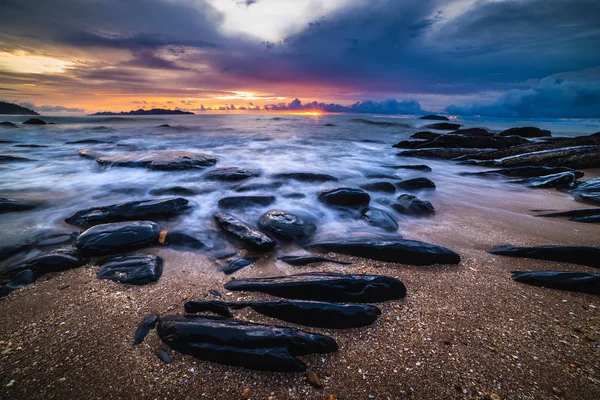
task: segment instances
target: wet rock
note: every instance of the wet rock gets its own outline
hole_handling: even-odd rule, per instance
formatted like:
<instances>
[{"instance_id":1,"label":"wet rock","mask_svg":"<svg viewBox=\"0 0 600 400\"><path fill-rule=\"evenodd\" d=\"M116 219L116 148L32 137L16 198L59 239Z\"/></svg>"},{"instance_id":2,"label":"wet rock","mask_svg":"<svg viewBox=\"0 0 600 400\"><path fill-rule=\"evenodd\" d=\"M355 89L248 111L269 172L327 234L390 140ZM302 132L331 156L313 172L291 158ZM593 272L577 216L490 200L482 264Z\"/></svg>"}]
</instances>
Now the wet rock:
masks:
<instances>
[{"instance_id":1,"label":"wet rock","mask_svg":"<svg viewBox=\"0 0 600 400\"><path fill-rule=\"evenodd\" d=\"M569 192L576 200L581 202L600 205L600 178L591 179L577 182L577 187L573 190Z\"/></svg>"},{"instance_id":2,"label":"wet rock","mask_svg":"<svg viewBox=\"0 0 600 400\"><path fill-rule=\"evenodd\" d=\"M247 246L262 251L273 249L276 245L276 241L265 234L251 227L229 214L223 213L218 213L214 215L217 223L227 232L238 239Z\"/></svg>"},{"instance_id":3,"label":"wet rock","mask_svg":"<svg viewBox=\"0 0 600 400\"><path fill-rule=\"evenodd\" d=\"M237 167L226 167L224 168L220 168L214 169L205 174L204 178L209 180L228 181L238 181L256 177L260 176L260 172L253 170Z\"/></svg>"},{"instance_id":4,"label":"wet rock","mask_svg":"<svg viewBox=\"0 0 600 400\"><path fill-rule=\"evenodd\" d=\"M392 168L398 169L402 169L417 170L425 172L431 172L432 170L429 166L425 165L396 165L394 166L389 166Z\"/></svg>"},{"instance_id":5,"label":"wet rock","mask_svg":"<svg viewBox=\"0 0 600 400\"><path fill-rule=\"evenodd\" d=\"M514 271L512 274L512 279L518 282L525 283L531 285L555 289L592 294L596 295L600 295L600 275L596 274L581 272L551 271Z\"/></svg>"},{"instance_id":6,"label":"wet rock","mask_svg":"<svg viewBox=\"0 0 600 400\"><path fill-rule=\"evenodd\" d=\"M282 173L274 174L273 177L277 179L294 180L302 182L334 182L339 180L331 175L317 173L299 172L294 173Z\"/></svg>"},{"instance_id":7,"label":"wet rock","mask_svg":"<svg viewBox=\"0 0 600 400\"><path fill-rule=\"evenodd\" d=\"M547 130L543 130L539 128L535 127L519 127L515 128L511 128L503 131L497 134L497 136L519 136L529 138L547 137L551 136L551 132Z\"/></svg>"},{"instance_id":8,"label":"wet rock","mask_svg":"<svg viewBox=\"0 0 600 400\"><path fill-rule=\"evenodd\" d=\"M588 223L600 223L600 215L594 215L596 216L578 217L574 217L568 219L575 222Z\"/></svg>"},{"instance_id":9,"label":"wet rock","mask_svg":"<svg viewBox=\"0 0 600 400\"><path fill-rule=\"evenodd\" d=\"M592 208L590 209L579 209L561 212L543 214L537 215L540 217L573 217L577 218L593 216L600 216L600 208Z\"/></svg>"},{"instance_id":10,"label":"wet rock","mask_svg":"<svg viewBox=\"0 0 600 400\"><path fill-rule=\"evenodd\" d=\"M381 182L375 182L367 184L361 186L361 188L367 191L375 192L392 193L392 194L396 192L396 188L395 187L392 183L383 181Z\"/></svg>"},{"instance_id":11,"label":"wet rock","mask_svg":"<svg viewBox=\"0 0 600 400\"><path fill-rule=\"evenodd\" d=\"M310 237L316 230L316 225L309 220L285 211L279 210L270 210L261 216L259 223L260 228L286 240L297 240L303 238Z\"/></svg>"},{"instance_id":12,"label":"wet rock","mask_svg":"<svg viewBox=\"0 0 600 400\"><path fill-rule=\"evenodd\" d=\"M518 177L527 178L543 176L555 174L563 172L573 172L578 178L583 176L583 173L567 167L556 167L534 166L521 166L523 167L506 168L494 170L470 173L466 173L463 175L500 175L512 177Z\"/></svg>"},{"instance_id":13,"label":"wet rock","mask_svg":"<svg viewBox=\"0 0 600 400\"><path fill-rule=\"evenodd\" d=\"M0 214L4 213L13 212L25 211L33 209L37 207L37 204L29 203L17 200L1 197L0 198Z\"/></svg>"},{"instance_id":14,"label":"wet rock","mask_svg":"<svg viewBox=\"0 0 600 400\"><path fill-rule=\"evenodd\" d=\"M363 123L363 124L379 126L384 127L410 127L408 124L400 122L384 121L375 121L362 118L355 118L357 119L352 119L349 121L354 122Z\"/></svg>"},{"instance_id":15,"label":"wet rock","mask_svg":"<svg viewBox=\"0 0 600 400\"><path fill-rule=\"evenodd\" d=\"M370 197L368 193L360 189L350 188L338 188L336 189L326 190L319 192L318 199L322 202L331 206L335 206L352 208L363 207L368 205L370 201Z\"/></svg>"},{"instance_id":16,"label":"wet rock","mask_svg":"<svg viewBox=\"0 0 600 400\"><path fill-rule=\"evenodd\" d=\"M410 138L417 139L433 140L441 136L443 134L426 131L420 131L410 136Z\"/></svg>"},{"instance_id":17,"label":"wet rock","mask_svg":"<svg viewBox=\"0 0 600 400\"><path fill-rule=\"evenodd\" d=\"M312 263L329 262L342 265L351 265L351 262L346 262L338 261L317 256L284 256L276 258L290 265L297 266L304 266Z\"/></svg>"},{"instance_id":18,"label":"wet rock","mask_svg":"<svg viewBox=\"0 0 600 400\"><path fill-rule=\"evenodd\" d=\"M26 157L9 155L7 154L0 154L0 163L11 162L26 162L35 161L31 159Z\"/></svg>"},{"instance_id":19,"label":"wet rock","mask_svg":"<svg viewBox=\"0 0 600 400\"><path fill-rule=\"evenodd\" d=\"M100 157L95 161L99 164L105 166L136 167L147 168L153 170L161 170L165 171L176 170L202 169L213 166L217 163L217 159L213 156L201 153L185 151L157 151L146 153L123 153Z\"/></svg>"},{"instance_id":20,"label":"wet rock","mask_svg":"<svg viewBox=\"0 0 600 400\"><path fill-rule=\"evenodd\" d=\"M71 141L64 143L67 144L110 144L115 142L95 139L83 139L81 140Z\"/></svg>"},{"instance_id":21,"label":"wet rock","mask_svg":"<svg viewBox=\"0 0 600 400\"><path fill-rule=\"evenodd\" d=\"M422 200L412 195L404 194L399 196L396 203L393 204L392 207L398 213L412 216L421 217L426 217L430 216L435 215L435 210L432 204L428 201Z\"/></svg>"},{"instance_id":22,"label":"wet rock","mask_svg":"<svg viewBox=\"0 0 600 400\"><path fill-rule=\"evenodd\" d=\"M321 251L338 253L382 261L392 262L412 265L457 264L460 262L460 256L455 252L444 247L423 242L393 238L386 239L360 238L355 239L322 241L310 243L307 247L313 249Z\"/></svg>"},{"instance_id":23,"label":"wet rock","mask_svg":"<svg viewBox=\"0 0 600 400\"><path fill-rule=\"evenodd\" d=\"M103 223L151 219L160 219L172 217L183 213L189 208L189 201L183 198L168 198L166 199L135 201L91 208L79 211L71 216L65 219L65 222L77 226L91 226Z\"/></svg>"},{"instance_id":24,"label":"wet rock","mask_svg":"<svg viewBox=\"0 0 600 400\"><path fill-rule=\"evenodd\" d=\"M454 135L458 134L459 135L469 136L484 137L489 137L494 136L494 134L487 131L487 130L480 128L469 128L467 129L461 129L450 132L449 134Z\"/></svg>"},{"instance_id":25,"label":"wet rock","mask_svg":"<svg viewBox=\"0 0 600 400\"><path fill-rule=\"evenodd\" d=\"M76 251L69 249L60 249L34 257L17 264L5 266L0 268L0 281L5 282L12 280L17 274L25 270L30 270L38 277L47 273L53 272L57 272L80 267L88 261L79 255Z\"/></svg>"},{"instance_id":26,"label":"wet rock","mask_svg":"<svg viewBox=\"0 0 600 400\"><path fill-rule=\"evenodd\" d=\"M313 327L339 329L344 329L365 326L373 324L381 313L378 307L369 305L355 304L340 304L324 302L293 300L280 300L276 301L264 301L248 302L226 303L232 309L240 309L248 307L261 314L288 322L301 325Z\"/></svg>"},{"instance_id":27,"label":"wet rock","mask_svg":"<svg viewBox=\"0 0 600 400\"><path fill-rule=\"evenodd\" d=\"M168 353L167 351L163 349L160 349L155 352L156 355L160 360L161 361L166 364L171 364L173 360L172 359L172 358Z\"/></svg>"},{"instance_id":28,"label":"wet rock","mask_svg":"<svg viewBox=\"0 0 600 400\"><path fill-rule=\"evenodd\" d=\"M286 193L282 195L283 198L294 199L301 199L306 197L307 196L301 193Z\"/></svg>"},{"instance_id":29,"label":"wet rock","mask_svg":"<svg viewBox=\"0 0 600 400\"><path fill-rule=\"evenodd\" d=\"M437 130L455 130L460 128L461 126L460 124L443 122L441 123L437 123L431 124L424 126L425 128Z\"/></svg>"},{"instance_id":30,"label":"wet rock","mask_svg":"<svg viewBox=\"0 0 600 400\"><path fill-rule=\"evenodd\" d=\"M172 126L168 124L162 124L157 127L159 128L169 128Z\"/></svg>"},{"instance_id":31,"label":"wet rock","mask_svg":"<svg viewBox=\"0 0 600 400\"><path fill-rule=\"evenodd\" d=\"M14 128L18 127L17 125L11 122L7 121L2 121L4 122L0 122L0 126L5 127Z\"/></svg>"},{"instance_id":32,"label":"wet rock","mask_svg":"<svg viewBox=\"0 0 600 400\"><path fill-rule=\"evenodd\" d=\"M419 118L419 119L424 120L432 120L445 121L449 121L449 118L448 118L444 116L429 114L431 115L426 115Z\"/></svg>"},{"instance_id":33,"label":"wet rock","mask_svg":"<svg viewBox=\"0 0 600 400\"><path fill-rule=\"evenodd\" d=\"M36 277L33 271L29 269L25 269L13 276L9 283L0 289L0 298L4 297L17 290L22 287L35 282Z\"/></svg>"},{"instance_id":34,"label":"wet rock","mask_svg":"<svg viewBox=\"0 0 600 400\"><path fill-rule=\"evenodd\" d=\"M164 188L154 189L149 192L151 195L158 196L170 195L181 196L190 196L198 194L198 191L188 188L181 186L175 186L169 187Z\"/></svg>"},{"instance_id":35,"label":"wet rock","mask_svg":"<svg viewBox=\"0 0 600 400\"><path fill-rule=\"evenodd\" d=\"M101 254L125 251L157 244L160 231L159 225L150 221L137 221L133 222L126 222L112 223L97 225L87 230L80 235L76 242L76 247L83 252L93 254Z\"/></svg>"},{"instance_id":36,"label":"wet rock","mask_svg":"<svg viewBox=\"0 0 600 400\"><path fill-rule=\"evenodd\" d=\"M268 206L274 203L276 199L274 196L234 196L230 197L221 198L218 203L219 207L228 209L243 208L261 206Z\"/></svg>"},{"instance_id":37,"label":"wet rock","mask_svg":"<svg viewBox=\"0 0 600 400\"><path fill-rule=\"evenodd\" d=\"M399 225L391 214L385 211L378 208L372 207L368 207L363 209L361 213L361 218L371 225L381 228L388 231L397 231Z\"/></svg>"},{"instance_id":38,"label":"wet rock","mask_svg":"<svg viewBox=\"0 0 600 400\"><path fill-rule=\"evenodd\" d=\"M244 258L239 258L233 261L222 270L226 275L230 275L246 267L255 263L259 258L260 257L248 257Z\"/></svg>"},{"instance_id":39,"label":"wet rock","mask_svg":"<svg viewBox=\"0 0 600 400\"><path fill-rule=\"evenodd\" d=\"M5 259L15 254L37 248L41 248L49 246L55 246L61 244L73 244L79 234L78 232L64 233L66 232L52 233L43 232L43 233L35 235L24 242L16 245L11 245L3 247L0 247L0 260Z\"/></svg>"},{"instance_id":40,"label":"wet rock","mask_svg":"<svg viewBox=\"0 0 600 400\"><path fill-rule=\"evenodd\" d=\"M264 181L260 182L256 182L246 183L233 189L237 192L243 192L263 190L272 190L277 189L283 186L283 182L276 181L270 182L272 181Z\"/></svg>"},{"instance_id":41,"label":"wet rock","mask_svg":"<svg viewBox=\"0 0 600 400\"><path fill-rule=\"evenodd\" d=\"M357 275L330 273L307 273L293 275L265 278L237 279L224 284L226 289L234 291L244 291L259 292L285 298L333 302L351 302L364 303L379 302L404 298L406 294L406 288L400 280L389 276L369 275Z\"/></svg>"},{"instance_id":42,"label":"wet rock","mask_svg":"<svg viewBox=\"0 0 600 400\"><path fill-rule=\"evenodd\" d=\"M97 159L103 156L103 154L97 151L90 149L81 149L83 150L79 150L78 155L83 158L96 160Z\"/></svg>"},{"instance_id":43,"label":"wet rock","mask_svg":"<svg viewBox=\"0 0 600 400\"><path fill-rule=\"evenodd\" d=\"M423 148L434 147L426 145L433 142L433 140L403 140L399 142L398 142L391 147L395 148L406 149L412 149ZM449 146L452 147L458 147L456 146Z\"/></svg>"},{"instance_id":44,"label":"wet rock","mask_svg":"<svg viewBox=\"0 0 600 400\"><path fill-rule=\"evenodd\" d=\"M27 120L22 124L35 125L46 125L46 122L38 118L32 118Z\"/></svg>"},{"instance_id":45,"label":"wet rock","mask_svg":"<svg viewBox=\"0 0 600 400\"><path fill-rule=\"evenodd\" d=\"M517 247L510 245L505 245L487 251L492 254L513 257L517 257L528 258L551 261L563 262L600 268L600 247L572 246L559 246L555 245L526 247Z\"/></svg>"},{"instance_id":46,"label":"wet rock","mask_svg":"<svg viewBox=\"0 0 600 400\"><path fill-rule=\"evenodd\" d=\"M421 142L400 142L394 145L395 148L409 148L413 149L428 148L486 148L501 149L518 145L529 143L527 139L516 137L496 138L481 136L449 135L443 135L438 138L420 143Z\"/></svg>"},{"instance_id":47,"label":"wet rock","mask_svg":"<svg viewBox=\"0 0 600 400\"><path fill-rule=\"evenodd\" d=\"M160 317L157 329L160 338L173 349L200 359L225 364L260 370L284 372L303 372L307 366L295 356L317 353L337 352L338 346L334 339L324 335L310 333L293 328L263 325L250 323L234 319L226 319L215 317L184 315Z\"/></svg>"},{"instance_id":48,"label":"wet rock","mask_svg":"<svg viewBox=\"0 0 600 400\"><path fill-rule=\"evenodd\" d=\"M184 304L185 313L193 314L205 312L210 312L221 316L227 318L232 318L233 316L230 311L228 306L226 302L220 301L189 301Z\"/></svg>"},{"instance_id":49,"label":"wet rock","mask_svg":"<svg viewBox=\"0 0 600 400\"><path fill-rule=\"evenodd\" d=\"M180 248L198 250L202 249L206 247L205 238L199 235L193 235L181 232L173 231L174 232L168 231L163 244L176 248Z\"/></svg>"},{"instance_id":50,"label":"wet rock","mask_svg":"<svg viewBox=\"0 0 600 400\"><path fill-rule=\"evenodd\" d=\"M142 343L145 338L156 325L158 321L159 317L157 314L151 314L146 317L138 326L134 334L134 339L133 344L138 345Z\"/></svg>"},{"instance_id":51,"label":"wet rock","mask_svg":"<svg viewBox=\"0 0 600 400\"><path fill-rule=\"evenodd\" d=\"M428 190L435 190L436 186L432 181L427 178L420 177L417 178L406 180L396 183L396 187L400 189L411 191Z\"/></svg>"},{"instance_id":52,"label":"wet rock","mask_svg":"<svg viewBox=\"0 0 600 400\"><path fill-rule=\"evenodd\" d=\"M465 155L471 156L482 153L493 151L495 149L485 148L431 148L429 149L417 149L407 150L397 153L398 156L407 157L433 158L442 159L454 159Z\"/></svg>"},{"instance_id":53,"label":"wet rock","mask_svg":"<svg viewBox=\"0 0 600 400\"><path fill-rule=\"evenodd\" d=\"M512 167L532 165L542 165L551 167L560 166L578 169L593 168L600 167L600 146L578 146L574 147L562 148L539 151L511 156L495 160L471 161L465 162L479 165L490 166Z\"/></svg>"},{"instance_id":54,"label":"wet rock","mask_svg":"<svg viewBox=\"0 0 600 400\"><path fill-rule=\"evenodd\" d=\"M118 256L106 259L97 273L97 279L105 279L120 283L126 283L134 285L144 285L149 283L158 281L162 275L163 269L163 259L153 254L129 254L131 255Z\"/></svg>"},{"instance_id":55,"label":"wet rock","mask_svg":"<svg viewBox=\"0 0 600 400\"><path fill-rule=\"evenodd\" d=\"M571 172L563 172L544 176L530 178L523 180L517 181L513 181L513 183L523 184L531 188L572 188L574 185L577 178L575 174Z\"/></svg>"},{"instance_id":56,"label":"wet rock","mask_svg":"<svg viewBox=\"0 0 600 400\"><path fill-rule=\"evenodd\" d=\"M20 148L47 148L50 146L35 144L18 144L11 147Z\"/></svg>"}]
</instances>

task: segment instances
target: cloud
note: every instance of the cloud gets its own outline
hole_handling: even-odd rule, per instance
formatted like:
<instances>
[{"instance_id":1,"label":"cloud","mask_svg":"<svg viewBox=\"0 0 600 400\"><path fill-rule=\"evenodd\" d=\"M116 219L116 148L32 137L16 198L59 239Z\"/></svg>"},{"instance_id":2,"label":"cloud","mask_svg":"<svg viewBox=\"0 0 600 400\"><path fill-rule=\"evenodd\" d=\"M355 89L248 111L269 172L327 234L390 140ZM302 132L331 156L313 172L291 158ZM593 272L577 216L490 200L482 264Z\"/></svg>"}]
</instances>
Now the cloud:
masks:
<instances>
[{"instance_id":1,"label":"cloud","mask_svg":"<svg viewBox=\"0 0 600 400\"><path fill-rule=\"evenodd\" d=\"M334 113L362 113L392 115L415 114L422 114L426 113L417 101L413 100L407 100L399 101L392 99L380 102L369 101L357 102L348 106L337 104L328 104L316 101L304 104L297 98L288 104L270 105L265 105L263 109L271 111L320 111Z\"/></svg>"},{"instance_id":2,"label":"cloud","mask_svg":"<svg viewBox=\"0 0 600 400\"><path fill-rule=\"evenodd\" d=\"M510 90L491 103L462 106L454 105L447 107L446 111L451 114L466 115L478 115L502 117L516 117L531 118L535 117L550 118L561 118L565 117L580 118L600 118L600 68L580 72L554 75L537 81L528 88Z\"/></svg>"},{"instance_id":3,"label":"cloud","mask_svg":"<svg viewBox=\"0 0 600 400\"><path fill-rule=\"evenodd\" d=\"M82 108L71 107L67 107L59 105L44 105L38 107L34 106L35 111L46 112L84 112L86 111Z\"/></svg>"}]
</instances>

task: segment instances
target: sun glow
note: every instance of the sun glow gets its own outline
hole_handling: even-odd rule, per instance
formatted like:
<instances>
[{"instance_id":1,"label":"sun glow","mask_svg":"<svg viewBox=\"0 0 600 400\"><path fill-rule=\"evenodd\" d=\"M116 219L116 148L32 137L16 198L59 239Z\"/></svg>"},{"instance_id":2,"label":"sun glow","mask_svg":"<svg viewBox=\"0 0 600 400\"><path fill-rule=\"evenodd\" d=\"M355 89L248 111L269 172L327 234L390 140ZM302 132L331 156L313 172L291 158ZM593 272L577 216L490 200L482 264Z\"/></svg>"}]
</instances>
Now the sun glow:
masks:
<instances>
[{"instance_id":1,"label":"sun glow","mask_svg":"<svg viewBox=\"0 0 600 400\"><path fill-rule=\"evenodd\" d=\"M51 57L36 55L21 51L16 53L0 52L0 69L2 69L24 73L61 73L74 64L70 61L66 61Z\"/></svg>"},{"instance_id":2,"label":"sun glow","mask_svg":"<svg viewBox=\"0 0 600 400\"><path fill-rule=\"evenodd\" d=\"M314 116L320 116L324 113L317 111L306 111L302 112L285 112L286 114L295 115Z\"/></svg>"}]
</instances>

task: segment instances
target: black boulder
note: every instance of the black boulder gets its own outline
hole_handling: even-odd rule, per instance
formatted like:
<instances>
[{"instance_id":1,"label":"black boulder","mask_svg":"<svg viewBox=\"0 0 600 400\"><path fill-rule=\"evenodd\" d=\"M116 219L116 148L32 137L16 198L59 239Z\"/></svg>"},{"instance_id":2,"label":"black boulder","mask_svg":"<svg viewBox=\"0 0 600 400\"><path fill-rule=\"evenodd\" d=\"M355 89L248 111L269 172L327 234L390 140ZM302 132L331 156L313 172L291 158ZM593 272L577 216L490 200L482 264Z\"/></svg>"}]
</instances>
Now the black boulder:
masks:
<instances>
[{"instance_id":1,"label":"black boulder","mask_svg":"<svg viewBox=\"0 0 600 400\"><path fill-rule=\"evenodd\" d=\"M149 283L158 281L162 275L163 269L163 259L153 254L129 254L131 255L118 256L106 259L97 273L97 278L111 280L120 283L126 283L134 285L144 285Z\"/></svg>"}]
</instances>

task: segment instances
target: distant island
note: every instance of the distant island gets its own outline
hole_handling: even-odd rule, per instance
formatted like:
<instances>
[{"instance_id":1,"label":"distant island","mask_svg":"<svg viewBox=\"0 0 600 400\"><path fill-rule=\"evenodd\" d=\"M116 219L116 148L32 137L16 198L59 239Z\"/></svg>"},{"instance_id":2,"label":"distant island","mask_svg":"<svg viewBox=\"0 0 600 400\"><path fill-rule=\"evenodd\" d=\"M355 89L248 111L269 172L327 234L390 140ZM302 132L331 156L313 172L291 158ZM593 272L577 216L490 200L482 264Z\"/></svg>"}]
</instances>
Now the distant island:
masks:
<instances>
[{"instance_id":1,"label":"distant island","mask_svg":"<svg viewBox=\"0 0 600 400\"><path fill-rule=\"evenodd\" d=\"M135 115L194 115L194 112L188 112L179 110L157 109L146 110L142 109L132 110L128 112L98 112L94 114L91 114L91 116L112 116Z\"/></svg>"},{"instance_id":2,"label":"distant island","mask_svg":"<svg viewBox=\"0 0 600 400\"><path fill-rule=\"evenodd\" d=\"M41 115L36 112L30 109L11 103L4 102L0 102L0 114L7 115Z\"/></svg>"},{"instance_id":3,"label":"distant island","mask_svg":"<svg viewBox=\"0 0 600 400\"><path fill-rule=\"evenodd\" d=\"M449 118L444 116L429 114L431 115L426 115L419 118L419 119L424 120L434 120L445 121L449 121Z\"/></svg>"}]
</instances>

